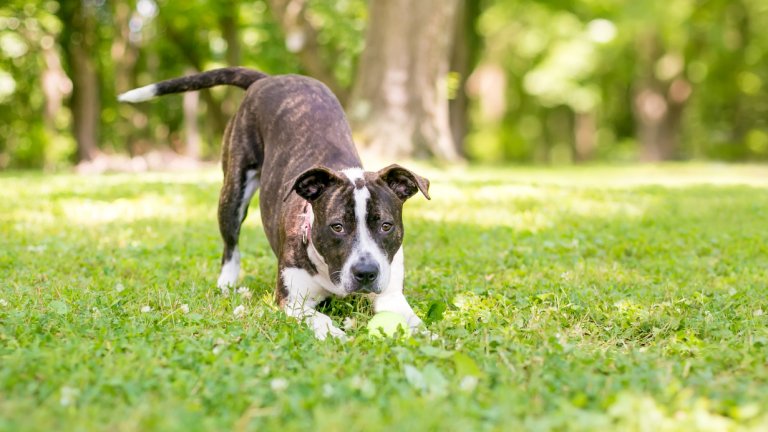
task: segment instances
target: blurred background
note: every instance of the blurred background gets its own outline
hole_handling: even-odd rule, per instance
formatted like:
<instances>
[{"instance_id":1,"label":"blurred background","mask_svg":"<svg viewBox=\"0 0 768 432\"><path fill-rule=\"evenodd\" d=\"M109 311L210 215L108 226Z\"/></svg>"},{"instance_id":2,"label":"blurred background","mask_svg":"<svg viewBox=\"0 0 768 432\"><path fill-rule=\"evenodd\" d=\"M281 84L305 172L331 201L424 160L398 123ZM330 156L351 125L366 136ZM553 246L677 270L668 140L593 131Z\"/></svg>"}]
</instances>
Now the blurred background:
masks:
<instances>
[{"instance_id":1,"label":"blurred background","mask_svg":"<svg viewBox=\"0 0 768 432\"><path fill-rule=\"evenodd\" d=\"M768 2L764 0L417 0L83 0L37 1L5 0L0 8L0 169L59 169L76 166L86 171L139 170L217 160L223 128L243 96L241 89L223 88L163 98L136 106L117 104L115 95L135 87L201 70L240 64L273 74L302 73L322 80L336 93L348 113L358 144L365 152L389 158L490 163L566 164L680 160L768 161Z\"/></svg>"}]
</instances>

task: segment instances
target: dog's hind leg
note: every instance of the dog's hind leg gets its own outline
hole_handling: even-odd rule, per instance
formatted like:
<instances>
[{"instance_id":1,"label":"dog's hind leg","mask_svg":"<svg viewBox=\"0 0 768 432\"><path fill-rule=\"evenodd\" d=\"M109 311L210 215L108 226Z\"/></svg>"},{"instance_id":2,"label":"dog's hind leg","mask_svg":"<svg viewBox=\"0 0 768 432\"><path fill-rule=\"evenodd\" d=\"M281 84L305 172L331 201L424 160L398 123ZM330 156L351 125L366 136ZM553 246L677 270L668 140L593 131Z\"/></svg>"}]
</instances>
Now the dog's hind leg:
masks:
<instances>
[{"instance_id":1,"label":"dog's hind leg","mask_svg":"<svg viewBox=\"0 0 768 432\"><path fill-rule=\"evenodd\" d=\"M246 217L251 199L258 188L259 183L256 169L248 169L246 170L235 170L228 172L223 185L219 201L218 217L220 230L224 244L221 272L217 284L224 294L228 288L236 284L240 268L240 255L238 244L241 226Z\"/></svg>"},{"instance_id":2,"label":"dog's hind leg","mask_svg":"<svg viewBox=\"0 0 768 432\"><path fill-rule=\"evenodd\" d=\"M240 268L240 255L238 244L241 226L246 217L251 199L258 188L257 169L249 169L247 170L234 170L227 173L221 193L219 203L218 217L220 230L224 244L221 272L216 285L225 293L227 288L236 284Z\"/></svg>"},{"instance_id":3,"label":"dog's hind leg","mask_svg":"<svg viewBox=\"0 0 768 432\"><path fill-rule=\"evenodd\" d=\"M255 161L250 161L242 154L233 154L228 151L228 143L225 143L225 151L223 156L224 180L219 199L218 216L219 228L224 244L224 248L221 263L221 270L217 284L224 294L228 293L228 288L236 284L240 269L240 255L238 244L241 226L247 215L250 202L259 186L259 171Z\"/></svg>"}]
</instances>

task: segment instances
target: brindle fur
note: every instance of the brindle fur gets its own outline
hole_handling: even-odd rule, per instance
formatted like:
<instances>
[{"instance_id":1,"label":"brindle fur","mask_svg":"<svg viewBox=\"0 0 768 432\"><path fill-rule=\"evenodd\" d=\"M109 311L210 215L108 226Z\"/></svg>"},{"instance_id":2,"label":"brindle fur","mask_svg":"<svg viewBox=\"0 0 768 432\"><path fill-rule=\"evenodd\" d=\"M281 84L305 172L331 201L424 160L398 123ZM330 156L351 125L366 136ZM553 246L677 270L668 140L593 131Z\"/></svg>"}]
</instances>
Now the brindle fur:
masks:
<instances>
[{"instance_id":1,"label":"brindle fur","mask_svg":"<svg viewBox=\"0 0 768 432\"><path fill-rule=\"evenodd\" d=\"M324 259L332 270L342 264L351 248L343 239L328 234L327 226L337 220L354 230L356 222L352 195L355 188L368 187L371 197L367 203L368 227L390 262L401 246L404 233L402 226L402 203L419 190L428 198L428 181L395 164L376 173L366 172L363 179L353 184L338 174L343 169L363 166L352 141L351 133L342 108L337 99L325 85L311 78L295 75L270 76L244 68L225 68L161 82L154 85L156 96L223 85L233 85L246 89L245 98L225 130L222 147L222 164L224 179L219 200L218 219L224 246L222 264L229 261L237 247L241 227L249 203L245 201L247 174L252 172L259 183L261 216L268 241L278 260L277 301L282 306L287 294L281 276L285 268L301 268L313 276L319 272L308 256L302 233L302 218L307 201L311 202L314 213L314 226L310 240L322 247ZM379 232L380 220L394 221L394 231L388 235ZM339 284L338 273L333 272L329 275L334 284Z\"/></svg>"}]
</instances>

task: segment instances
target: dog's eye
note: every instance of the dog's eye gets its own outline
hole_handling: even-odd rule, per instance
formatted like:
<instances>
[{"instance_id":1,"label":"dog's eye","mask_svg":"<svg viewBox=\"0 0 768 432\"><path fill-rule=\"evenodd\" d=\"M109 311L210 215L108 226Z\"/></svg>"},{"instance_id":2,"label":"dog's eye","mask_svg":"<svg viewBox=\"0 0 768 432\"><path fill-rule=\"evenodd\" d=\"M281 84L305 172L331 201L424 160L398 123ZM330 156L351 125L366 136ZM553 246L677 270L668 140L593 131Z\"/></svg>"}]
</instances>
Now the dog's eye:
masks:
<instances>
[{"instance_id":1,"label":"dog's eye","mask_svg":"<svg viewBox=\"0 0 768 432\"><path fill-rule=\"evenodd\" d=\"M386 222L381 225L381 230L384 232L390 232L393 226L393 224Z\"/></svg>"},{"instance_id":2,"label":"dog's eye","mask_svg":"<svg viewBox=\"0 0 768 432\"><path fill-rule=\"evenodd\" d=\"M342 233L344 230L344 228L342 224L337 223L335 224L330 225L331 230L335 232L336 233Z\"/></svg>"}]
</instances>

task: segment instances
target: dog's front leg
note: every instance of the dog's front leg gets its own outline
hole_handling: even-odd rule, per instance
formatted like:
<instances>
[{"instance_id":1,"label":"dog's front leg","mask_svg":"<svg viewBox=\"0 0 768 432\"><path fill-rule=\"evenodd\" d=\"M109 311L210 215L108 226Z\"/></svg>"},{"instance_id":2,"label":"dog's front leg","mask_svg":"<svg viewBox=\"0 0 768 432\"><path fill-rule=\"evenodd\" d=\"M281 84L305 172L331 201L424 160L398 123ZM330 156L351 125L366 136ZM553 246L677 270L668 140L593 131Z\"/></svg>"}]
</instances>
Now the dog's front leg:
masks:
<instances>
[{"instance_id":1,"label":"dog's front leg","mask_svg":"<svg viewBox=\"0 0 768 432\"><path fill-rule=\"evenodd\" d=\"M393 258L391 265L391 272L389 284L386 289L379 294L374 296L373 301L374 311L377 313L385 311L397 313L405 319L411 329L418 330L423 324L421 319L416 315L403 294L404 274L404 258L402 246Z\"/></svg>"},{"instance_id":2,"label":"dog's front leg","mask_svg":"<svg viewBox=\"0 0 768 432\"><path fill-rule=\"evenodd\" d=\"M313 278L306 270L295 268L286 268L281 271L279 281L283 290L284 298L281 302L287 315L298 319L311 327L317 339L324 340L329 335L338 338L345 338L345 333L340 329L334 326L332 320L325 314L319 312L314 308L329 295Z\"/></svg>"}]
</instances>

